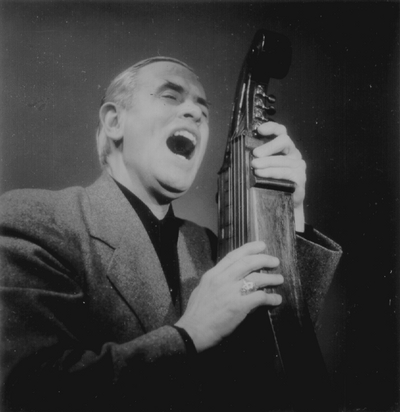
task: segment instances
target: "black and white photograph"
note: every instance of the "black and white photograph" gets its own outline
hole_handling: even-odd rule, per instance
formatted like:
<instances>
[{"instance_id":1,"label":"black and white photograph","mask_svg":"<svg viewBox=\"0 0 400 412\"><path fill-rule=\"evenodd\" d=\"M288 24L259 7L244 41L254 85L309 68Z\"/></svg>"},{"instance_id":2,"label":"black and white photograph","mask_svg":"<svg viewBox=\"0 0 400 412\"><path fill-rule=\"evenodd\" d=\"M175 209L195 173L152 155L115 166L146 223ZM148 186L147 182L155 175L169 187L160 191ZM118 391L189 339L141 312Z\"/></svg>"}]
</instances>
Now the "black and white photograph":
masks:
<instances>
[{"instance_id":1,"label":"black and white photograph","mask_svg":"<svg viewBox=\"0 0 400 412\"><path fill-rule=\"evenodd\" d=\"M400 29L399 1L155 0L0 0L0 339L0 412L221 412L235 410L243 412L400 412L400 378L400 198Z\"/></svg>"}]
</instances>

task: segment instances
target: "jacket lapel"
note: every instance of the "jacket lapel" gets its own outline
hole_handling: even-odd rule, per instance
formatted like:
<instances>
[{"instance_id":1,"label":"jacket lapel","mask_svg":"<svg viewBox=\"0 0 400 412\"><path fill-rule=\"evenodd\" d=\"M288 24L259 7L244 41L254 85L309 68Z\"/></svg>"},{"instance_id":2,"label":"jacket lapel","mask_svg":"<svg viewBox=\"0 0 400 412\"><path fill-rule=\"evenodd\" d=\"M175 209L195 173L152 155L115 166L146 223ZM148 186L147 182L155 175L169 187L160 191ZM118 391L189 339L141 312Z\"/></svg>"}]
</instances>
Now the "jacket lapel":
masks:
<instances>
[{"instance_id":1,"label":"jacket lapel","mask_svg":"<svg viewBox=\"0 0 400 412\"><path fill-rule=\"evenodd\" d=\"M145 332L156 329L167 324L173 324L177 321L179 316L172 302L168 286L157 255L149 237L139 218L125 197L109 175L105 172L96 183L87 189L91 203L92 214L91 227L91 234L114 249L111 260L105 274L122 297L134 312L143 326Z\"/></svg>"},{"instance_id":2,"label":"jacket lapel","mask_svg":"<svg viewBox=\"0 0 400 412\"><path fill-rule=\"evenodd\" d=\"M181 229L179 234L178 241L178 251L180 271L181 302L181 308L182 312L186 309L190 296L193 290L197 285L199 281L198 273L192 263L192 254L190 249L190 245L188 245L184 230Z\"/></svg>"},{"instance_id":3,"label":"jacket lapel","mask_svg":"<svg viewBox=\"0 0 400 412\"><path fill-rule=\"evenodd\" d=\"M181 309L183 313L186 308L190 297L193 290L198 284L200 280L200 276L210 269L213 265L211 258L210 242L204 230L192 222L184 221L180 228L178 243L178 250L180 271L181 283Z\"/></svg>"}]
</instances>

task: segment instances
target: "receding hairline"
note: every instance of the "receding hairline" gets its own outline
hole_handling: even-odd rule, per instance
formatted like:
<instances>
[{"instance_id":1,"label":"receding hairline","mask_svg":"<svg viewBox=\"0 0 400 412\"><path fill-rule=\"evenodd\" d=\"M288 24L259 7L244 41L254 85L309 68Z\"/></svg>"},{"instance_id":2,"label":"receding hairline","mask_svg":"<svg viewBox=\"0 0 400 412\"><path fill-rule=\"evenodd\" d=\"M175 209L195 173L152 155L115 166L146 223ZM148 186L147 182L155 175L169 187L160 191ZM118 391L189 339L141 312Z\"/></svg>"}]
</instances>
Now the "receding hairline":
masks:
<instances>
[{"instance_id":1,"label":"receding hairline","mask_svg":"<svg viewBox=\"0 0 400 412\"><path fill-rule=\"evenodd\" d=\"M139 70L144 67L148 66L155 63L164 62L168 62L177 64L184 67L193 73L196 74L193 68L184 62L178 59L172 57L164 56L153 56L155 57L148 58L140 61L131 66L130 69L135 69Z\"/></svg>"},{"instance_id":2,"label":"receding hairline","mask_svg":"<svg viewBox=\"0 0 400 412\"><path fill-rule=\"evenodd\" d=\"M136 83L139 75L142 69L156 63L161 63L163 62L176 64L189 70L196 78L200 83L199 76L195 72L193 68L184 62L178 59L172 57L166 56L154 56L149 58L141 60L132 65L121 72L113 79L106 90L105 94L101 100L100 106L104 104L109 96L113 94L109 92L120 87L116 85L121 81L124 82L127 80L121 80L129 76L134 76L134 82ZM130 92L133 93L134 86L133 86ZM131 81L133 78L131 77Z\"/></svg>"},{"instance_id":3,"label":"receding hairline","mask_svg":"<svg viewBox=\"0 0 400 412\"><path fill-rule=\"evenodd\" d=\"M175 65L184 69L188 70L190 76L194 76L189 80L196 83L201 91L205 94L204 86L202 84L198 75L189 66L173 61L160 61L158 60L142 66L136 69L135 80L135 87L147 81L145 79L149 72L146 70L152 70L151 67L164 63L168 64ZM178 72L168 72L168 66L164 66L158 69L157 75L164 79L165 85L169 84L169 85L178 87L182 87L178 79L182 77L182 72L176 71ZM152 74L150 71L150 77ZM205 98L201 100L207 100Z\"/></svg>"},{"instance_id":4,"label":"receding hairline","mask_svg":"<svg viewBox=\"0 0 400 412\"><path fill-rule=\"evenodd\" d=\"M158 59L150 61L144 64L140 64L141 62L137 63L136 65L132 66L136 72L135 76L137 84L138 83L140 83L140 77L145 71L145 69L150 68L150 67L155 65L164 63L179 66L189 71L194 77L197 82L203 87L200 81L199 77L194 70L194 69L185 63L175 59Z\"/></svg>"},{"instance_id":5,"label":"receding hairline","mask_svg":"<svg viewBox=\"0 0 400 412\"><path fill-rule=\"evenodd\" d=\"M184 62L174 58L170 57L161 56L153 57L139 61L122 72L116 77L116 79L125 73L129 72L134 73L136 81L143 69L147 68L156 64L167 63L176 65L184 68L191 72L199 82L199 76L195 72L193 68Z\"/></svg>"}]
</instances>

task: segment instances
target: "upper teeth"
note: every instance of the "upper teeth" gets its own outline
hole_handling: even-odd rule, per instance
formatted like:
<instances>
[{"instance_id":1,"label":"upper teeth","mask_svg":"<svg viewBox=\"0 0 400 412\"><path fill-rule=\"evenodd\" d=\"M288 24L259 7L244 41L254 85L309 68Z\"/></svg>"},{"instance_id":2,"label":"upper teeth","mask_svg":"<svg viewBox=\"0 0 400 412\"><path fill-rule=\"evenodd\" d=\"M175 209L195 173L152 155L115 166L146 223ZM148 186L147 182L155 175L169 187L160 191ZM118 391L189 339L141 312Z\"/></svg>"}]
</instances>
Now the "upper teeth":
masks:
<instances>
[{"instance_id":1,"label":"upper teeth","mask_svg":"<svg viewBox=\"0 0 400 412\"><path fill-rule=\"evenodd\" d=\"M188 139L189 139L195 146L197 141L195 136L193 134L186 130L179 130L173 133L174 136L182 136Z\"/></svg>"}]
</instances>

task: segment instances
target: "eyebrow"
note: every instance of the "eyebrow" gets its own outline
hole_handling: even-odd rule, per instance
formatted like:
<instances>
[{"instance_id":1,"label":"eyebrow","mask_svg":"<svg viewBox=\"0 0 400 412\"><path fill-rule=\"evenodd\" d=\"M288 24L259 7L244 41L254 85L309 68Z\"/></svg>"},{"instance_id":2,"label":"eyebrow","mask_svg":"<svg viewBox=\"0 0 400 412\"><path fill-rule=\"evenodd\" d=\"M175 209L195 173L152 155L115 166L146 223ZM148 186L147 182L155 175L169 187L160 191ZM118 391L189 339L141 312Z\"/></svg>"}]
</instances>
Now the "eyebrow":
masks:
<instances>
[{"instance_id":1,"label":"eyebrow","mask_svg":"<svg viewBox=\"0 0 400 412\"><path fill-rule=\"evenodd\" d=\"M170 89L175 91L181 94L185 94L185 88L180 85L172 82L166 79L164 84L160 86L159 90L161 91L166 89ZM200 104L204 106L205 106L208 110L210 106L210 102L203 98L199 96L198 96L196 100Z\"/></svg>"}]
</instances>

